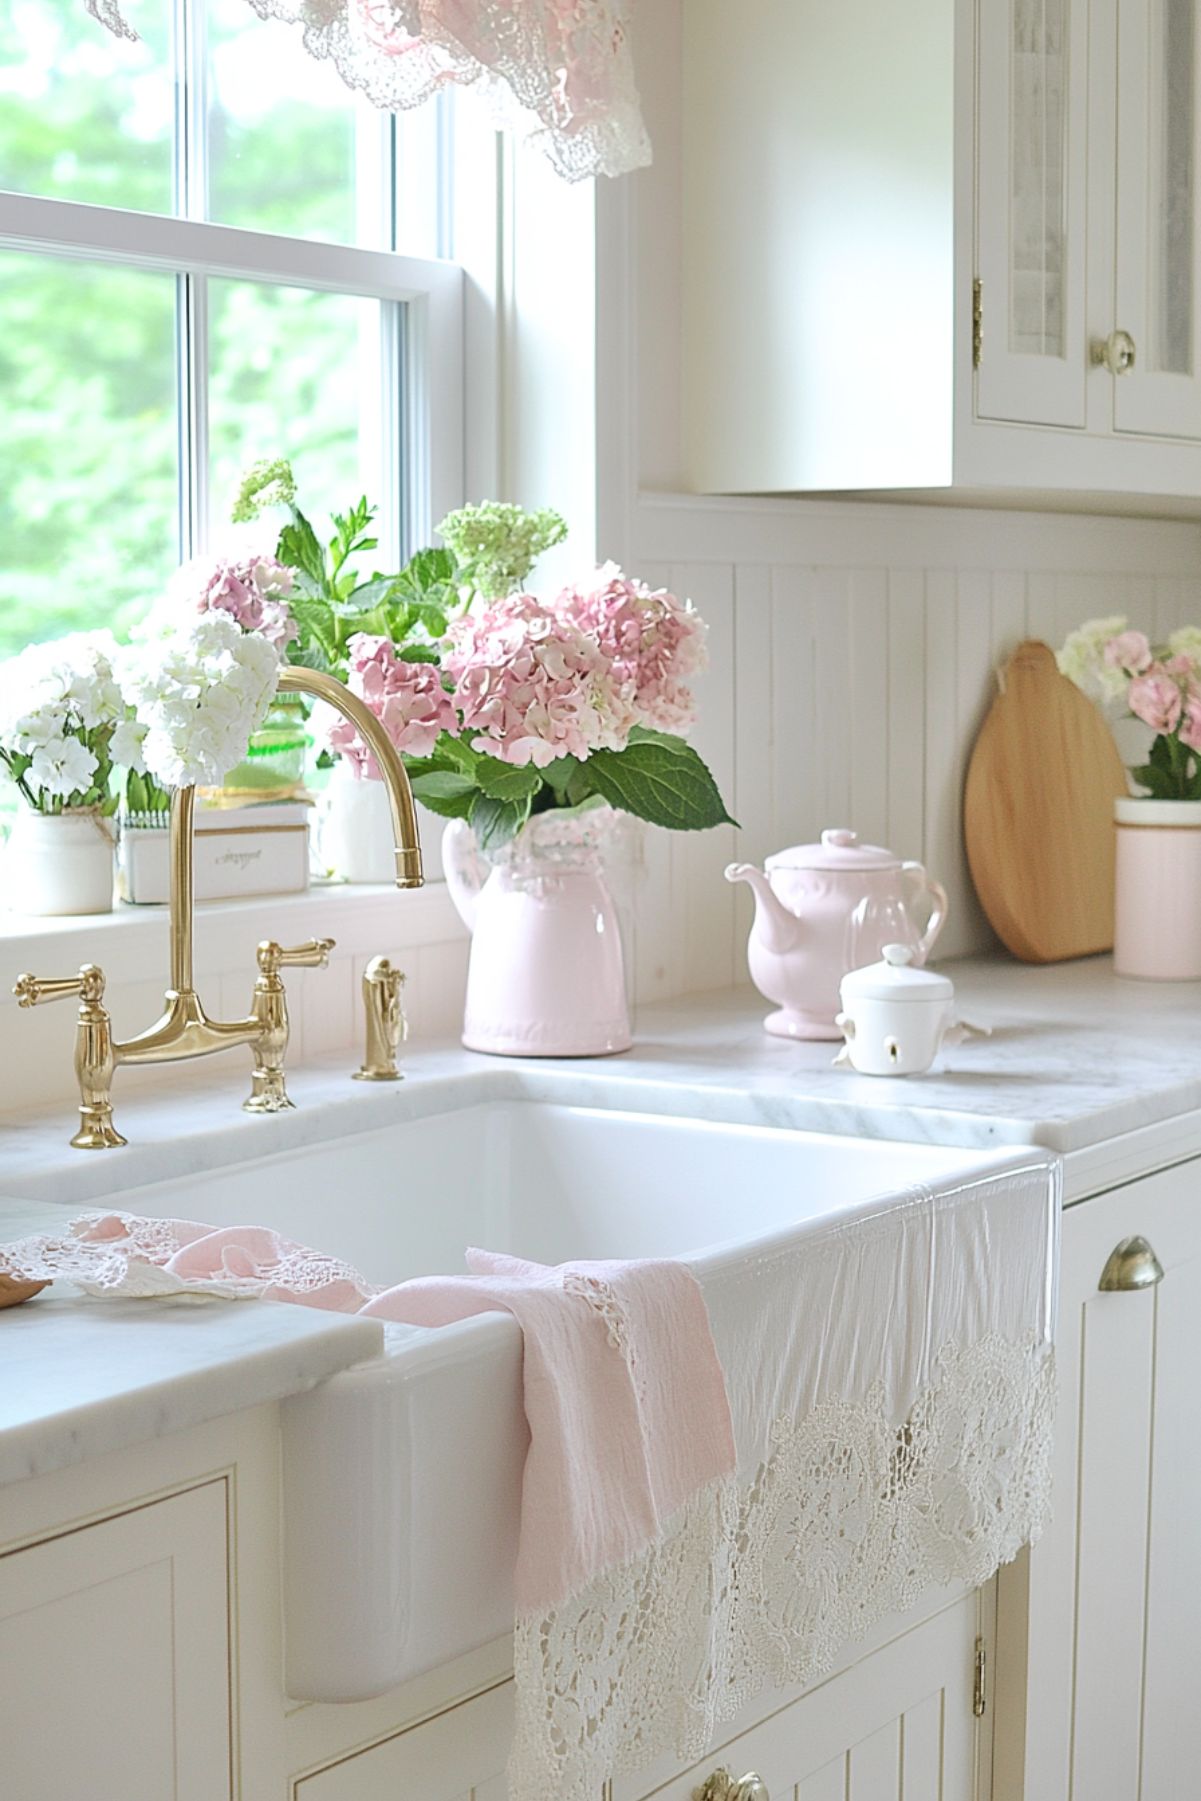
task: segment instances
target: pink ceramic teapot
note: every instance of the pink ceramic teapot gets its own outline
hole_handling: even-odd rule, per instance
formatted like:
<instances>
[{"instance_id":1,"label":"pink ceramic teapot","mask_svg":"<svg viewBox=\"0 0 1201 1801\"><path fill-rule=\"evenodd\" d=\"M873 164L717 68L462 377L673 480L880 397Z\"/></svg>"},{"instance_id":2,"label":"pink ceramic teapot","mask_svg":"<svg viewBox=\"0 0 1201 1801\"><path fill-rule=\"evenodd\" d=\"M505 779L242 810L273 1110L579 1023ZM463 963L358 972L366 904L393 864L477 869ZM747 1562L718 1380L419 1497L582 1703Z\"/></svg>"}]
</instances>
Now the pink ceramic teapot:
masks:
<instances>
[{"instance_id":1,"label":"pink ceramic teapot","mask_svg":"<svg viewBox=\"0 0 1201 1801\"><path fill-rule=\"evenodd\" d=\"M760 992L778 1006L765 1020L766 1030L781 1037L838 1040L839 984L845 973L878 961L886 943L910 946L914 965L923 964L947 918L947 895L919 863L900 859L883 847L860 843L856 832L838 827L822 832L820 843L793 847L766 858L763 872L749 864L731 864L725 871L728 880L749 882L756 896L756 912L748 947L749 971ZM924 904L924 930L913 915Z\"/></svg>"}]
</instances>

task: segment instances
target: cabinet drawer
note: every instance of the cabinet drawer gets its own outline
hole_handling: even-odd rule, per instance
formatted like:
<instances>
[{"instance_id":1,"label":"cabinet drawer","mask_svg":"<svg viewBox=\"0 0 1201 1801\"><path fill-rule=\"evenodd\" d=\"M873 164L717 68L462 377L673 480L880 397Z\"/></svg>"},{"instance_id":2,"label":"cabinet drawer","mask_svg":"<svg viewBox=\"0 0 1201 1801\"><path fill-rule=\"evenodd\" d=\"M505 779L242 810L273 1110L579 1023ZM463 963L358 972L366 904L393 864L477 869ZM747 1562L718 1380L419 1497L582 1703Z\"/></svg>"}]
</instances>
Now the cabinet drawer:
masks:
<instances>
[{"instance_id":1,"label":"cabinet drawer","mask_svg":"<svg viewBox=\"0 0 1201 1801\"><path fill-rule=\"evenodd\" d=\"M320 1770L294 1778L290 1801L398 1801L398 1797L420 1797L422 1801L505 1801L504 1771L513 1731L513 1684L507 1683L427 1721L346 1756Z\"/></svg>"},{"instance_id":2,"label":"cabinet drawer","mask_svg":"<svg viewBox=\"0 0 1201 1801\"><path fill-rule=\"evenodd\" d=\"M226 1480L222 1479L0 1556L0 1791L18 1801L218 1801L232 1797L229 1581Z\"/></svg>"}]
</instances>

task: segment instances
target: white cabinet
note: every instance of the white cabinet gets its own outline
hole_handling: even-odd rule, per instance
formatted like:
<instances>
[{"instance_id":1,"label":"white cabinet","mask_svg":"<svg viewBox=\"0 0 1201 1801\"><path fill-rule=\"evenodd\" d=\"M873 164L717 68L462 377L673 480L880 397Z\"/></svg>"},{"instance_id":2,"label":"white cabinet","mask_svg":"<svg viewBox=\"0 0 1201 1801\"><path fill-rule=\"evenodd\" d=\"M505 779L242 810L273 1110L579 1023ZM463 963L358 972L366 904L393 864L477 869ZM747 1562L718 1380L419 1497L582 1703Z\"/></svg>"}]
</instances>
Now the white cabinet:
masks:
<instances>
[{"instance_id":1,"label":"white cabinet","mask_svg":"<svg viewBox=\"0 0 1201 1801\"><path fill-rule=\"evenodd\" d=\"M227 1564L227 1483L224 1479L10 1551L0 1560L0 1793L23 1801L232 1801L229 1582Z\"/></svg>"},{"instance_id":2,"label":"white cabinet","mask_svg":"<svg viewBox=\"0 0 1201 1801\"><path fill-rule=\"evenodd\" d=\"M1054 492L1065 497L1166 497L1195 512L1201 479L1201 227L1197 223L1200 31L1195 0L924 0L920 7L881 7L868 0L749 0L733 29L723 0L689 0L683 11L683 439L690 483L701 492Z\"/></svg>"},{"instance_id":3,"label":"white cabinet","mask_svg":"<svg viewBox=\"0 0 1201 1801\"><path fill-rule=\"evenodd\" d=\"M513 1689L511 1681L422 1723L394 1733L336 1759L322 1768L293 1779L292 1801L398 1801L398 1797L420 1797L422 1801L507 1801L504 1771L513 1728Z\"/></svg>"},{"instance_id":4,"label":"white cabinet","mask_svg":"<svg viewBox=\"0 0 1201 1801\"><path fill-rule=\"evenodd\" d=\"M1201 1385L1197 1381L1197 1343L1201 1327L1201 1164L1191 1162L1071 1209L1065 1217L1059 1355L1061 1385L1053 1524L1036 1548L1000 1577L995 1801L1192 1801L1201 1768L1201 1712L1196 1703L1196 1618L1201 1606L1201 1534L1197 1509L1201 1483ZM1100 1292L1098 1280L1115 1245L1136 1234L1148 1241L1165 1273L1157 1285L1127 1292Z\"/></svg>"},{"instance_id":5,"label":"white cabinet","mask_svg":"<svg viewBox=\"0 0 1201 1801\"><path fill-rule=\"evenodd\" d=\"M774 1801L915 1801L971 1801L976 1794L976 1721L974 1705L978 1601L971 1594L723 1745L691 1769L652 1791L653 1801L688 1801L714 1770L724 1767L736 1781L754 1770ZM625 1780L612 1783L611 1801L636 1801L638 1784Z\"/></svg>"}]
</instances>

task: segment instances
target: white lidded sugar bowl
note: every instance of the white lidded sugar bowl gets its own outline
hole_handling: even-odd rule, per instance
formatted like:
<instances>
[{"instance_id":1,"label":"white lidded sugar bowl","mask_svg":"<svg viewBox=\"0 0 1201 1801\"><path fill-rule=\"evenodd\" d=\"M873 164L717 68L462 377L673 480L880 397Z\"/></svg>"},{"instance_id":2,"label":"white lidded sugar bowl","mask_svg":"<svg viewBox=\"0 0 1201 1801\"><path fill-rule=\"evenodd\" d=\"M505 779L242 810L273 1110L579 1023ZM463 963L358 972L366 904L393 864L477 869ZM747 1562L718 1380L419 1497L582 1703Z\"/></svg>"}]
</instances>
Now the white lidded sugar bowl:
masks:
<instances>
[{"instance_id":1,"label":"white lidded sugar bowl","mask_svg":"<svg viewBox=\"0 0 1201 1801\"><path fill-rule=\"evenodd\" d=\"M858 1072L873 1075L907 1075L924 1073L931 1067L954 1020L954 987L948 976L915 966L912 946L891 943L883 947L883 960L848 973L840 983L842 1010L837 1019L846 1039L846 1057Z\"/></svg>"}]
</instances>

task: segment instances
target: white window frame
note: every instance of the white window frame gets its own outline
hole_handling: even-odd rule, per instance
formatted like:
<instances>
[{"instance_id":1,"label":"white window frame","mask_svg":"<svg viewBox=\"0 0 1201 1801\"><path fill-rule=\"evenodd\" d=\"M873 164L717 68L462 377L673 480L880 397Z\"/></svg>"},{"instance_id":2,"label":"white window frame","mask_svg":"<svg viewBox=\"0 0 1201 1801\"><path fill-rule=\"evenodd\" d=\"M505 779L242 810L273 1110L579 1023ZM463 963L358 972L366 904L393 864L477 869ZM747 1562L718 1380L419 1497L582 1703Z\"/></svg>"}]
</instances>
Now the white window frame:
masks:
<instances>
[{"instance_id":1,"label":"white window frame","mask_svg":"<svg viewBox=\"0 0 1201 1801\"><path fill-rule=\"evenodd\" d=\"M378 114L354 97L356 131L366 176L356 197L360 235L383 248L311 240L226 226L206 219L210 151L205 0L173 0L171 61L176 98L171 215L132 211L0 190L0 247L174 275L176 282L179 557L183 560L206 548L209 534L207 480L208 311L206 278L223 277L322 291L396 304L381 306L378 350L371 346L378 387L381 493L382 551L397 563L431 539L436 521L465 500L464 275L448 255L452 233L449 197L454 127L445 100L404 116ZM414 165L431 172L417 193L397 173ZM434 255L406 254L417 245Z\"/></svg>"}]
</instances>

